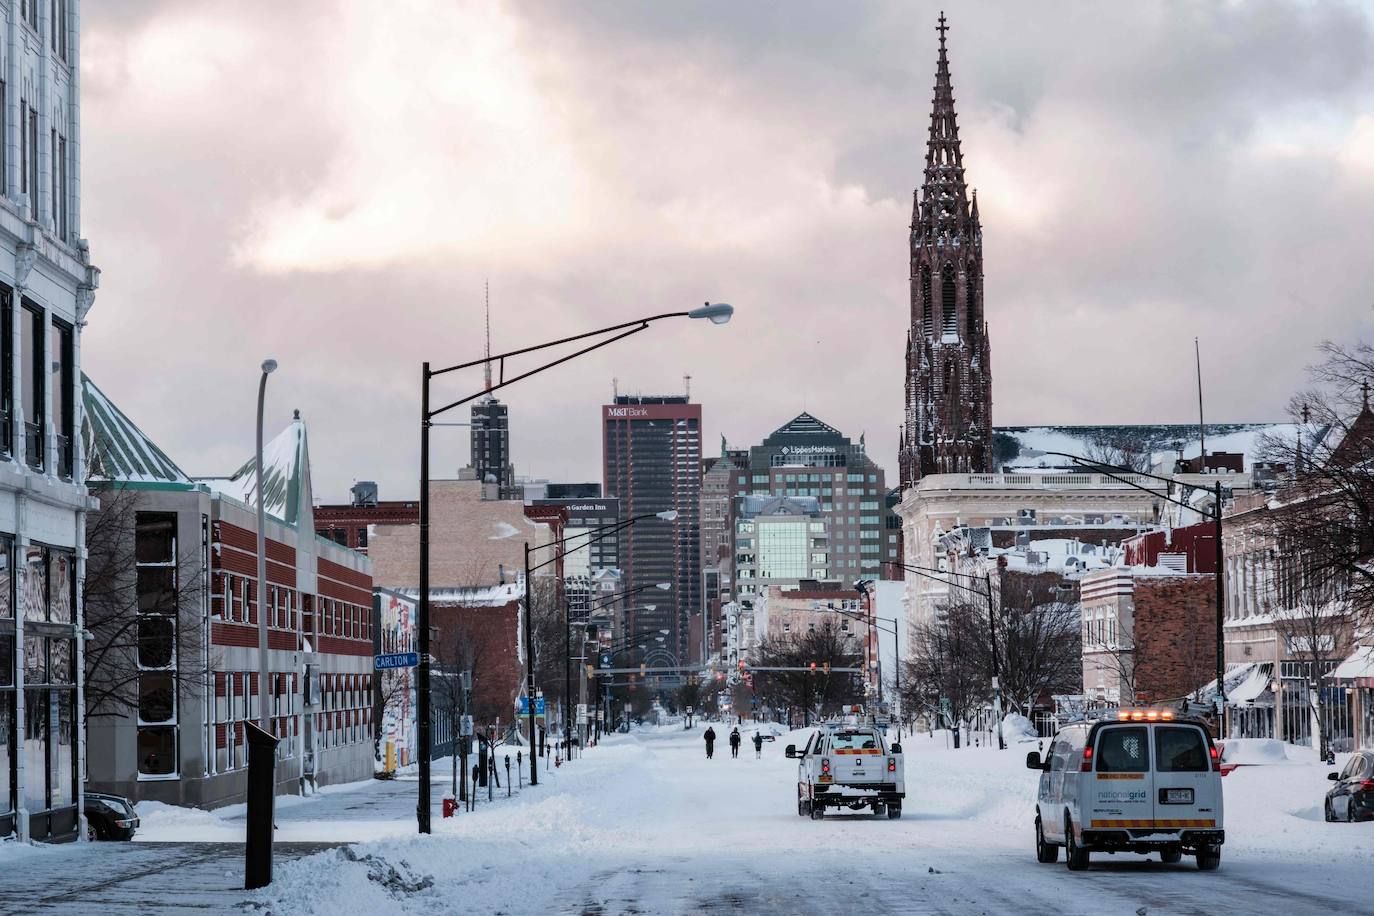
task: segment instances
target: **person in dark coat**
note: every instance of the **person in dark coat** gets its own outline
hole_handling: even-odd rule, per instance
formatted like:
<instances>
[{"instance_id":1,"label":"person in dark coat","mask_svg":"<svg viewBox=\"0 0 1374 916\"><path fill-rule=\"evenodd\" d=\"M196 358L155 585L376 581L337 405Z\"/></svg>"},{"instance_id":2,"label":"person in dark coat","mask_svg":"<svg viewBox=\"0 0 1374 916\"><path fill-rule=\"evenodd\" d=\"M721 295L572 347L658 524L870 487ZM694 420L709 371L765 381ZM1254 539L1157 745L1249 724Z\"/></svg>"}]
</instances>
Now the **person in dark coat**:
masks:
<instances>
[{"instance_id":1,"label":"person in dark coat","mask_svg":"<svg viewBox=\"0 0 1374 916\"><path fill-rule=\"evenodd\" d=\"M739 749L741 742L741 737L737 727L733 729L728 738L731 750L732 757L737 758Z\"/></svg>"},{"instance_id":2,"label":"person in dark coat","mask_svg":"<svg viewBox=\"0 0 1374 916\"><path fill-rule=\"evenodd\" d=\"M703 736L705 741L707 759L711 759L713 755L713 749L716 736L714 729L708 726Z\"/></svg>"},{"instance_id":3,"label":"person in dark coat","mask_svg":"<svg viewBox=\"0 0 1374 916\"><path fill-rule=\"evenodd\" d=\"M761 752L764 740L760 732L756 731L753 736L752 740L756 753L756 759L761 758Z\"/></svg>"}]
</instances>

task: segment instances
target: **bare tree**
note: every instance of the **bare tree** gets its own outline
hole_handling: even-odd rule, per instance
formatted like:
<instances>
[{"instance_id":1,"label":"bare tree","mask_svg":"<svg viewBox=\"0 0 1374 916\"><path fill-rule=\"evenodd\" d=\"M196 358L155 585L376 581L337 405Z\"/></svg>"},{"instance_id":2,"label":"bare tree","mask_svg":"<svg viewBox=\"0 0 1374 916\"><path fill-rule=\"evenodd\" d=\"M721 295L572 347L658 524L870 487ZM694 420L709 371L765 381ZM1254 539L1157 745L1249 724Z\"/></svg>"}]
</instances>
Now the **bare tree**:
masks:
<instances>
[{"instance_id":1,"label":"bare tree","mask_svg":"<svg viewBox=\"0 0 1374 916\"><path fill-rule=\"evenodd\" d=\"M819 627L802 632L791 632L765 638L751 653L750 664L760 667L782 667L804 669L795 671L753 671L754 689L761 702L775 709L795 708L802 711L805 722L809 724L811 718L837 712L842 705L861 701L863 696L863 678L859 675L838 672L832 669L862 667L862 654L837 628Z\"/></svg>"},{"instance_id":2,"label":"bare tree","mask_svg":"<svg viewBox=\"0 0 1374 916\"><path fill-rule=\"evenodd\" d=\"M88 480L87 485L100 500L101 508L86 514L86 573L82 588L85 628L92 634L85 651L85 700L87 717L136 717L141 704L171 710L172 690L178 698L207 694L204 573L200 556L177 538L174 520L163 520L164 527L145 540L141 556L138 547L138 491L108 481ZM150 687L140 682L171 677L170 687ZM207 668L216 668L214 658Z\"/></svg>"},{"instance_id":3,"label":"bare tree","mask_svg":"<svg viewBox=\"0 0 1374 916\"><path fill-rule=\"evenodd\" d=\"M969 721L973 711L990 698L990 680L982 674L978 656L986 652L988 644L984 617L975 606L963 602L950 602L933 619L913 624L910 634L910 655L903 664L902 701L905 708L926 710L931 719L953 730L955 746L960 746L959 726Z\"/></svg>"},{"instance_id":4,"label":"bare tree","mask_svg":"<svg viewBox=\"0 0 1374 916\"><path fill-rule=\"evenodd\" d=\"M1330 740L1327 727L1326 706L1322 689L1322 678L1350 652L1353 634L1344 583L1317 572L1298 584L1295 602L1277 602L1273 612L1275 627L1284 644L1288 658L1303 663L1308 675L1308 701L1314 715L1314 745L1325 758Z\"/></svg>"},{"instance_id":5,"label":"bare tree","mask_svg":"<svg viewBox=\"0 0 1374 916\"><path fill-rule=\"evenodd\" d=\"M1039 698L1050 693L1077 693L1082 688L1081 609L1077 602L1066 598L1064 591L1052 584L1037 582L1019 594L1008 594L1004 586L998 610L998 633L999 671L1003 693L1011 708L1028 716ZM987 679L991 679L991 671L986 671Z\"/></svg>"},{"instance_id":6,"label":"bare tree","mask_svg":"<svg viewBox=\"0 0 1374 916\"><path fill-rule=\"evenodd\" d=\"M1142 432L1124 429L1098 433L1090 439L1085 450L1085 457L1092 461L1138 471L1149 471L1153 463L1149 440Z\"/></svg>"}]
</instances>

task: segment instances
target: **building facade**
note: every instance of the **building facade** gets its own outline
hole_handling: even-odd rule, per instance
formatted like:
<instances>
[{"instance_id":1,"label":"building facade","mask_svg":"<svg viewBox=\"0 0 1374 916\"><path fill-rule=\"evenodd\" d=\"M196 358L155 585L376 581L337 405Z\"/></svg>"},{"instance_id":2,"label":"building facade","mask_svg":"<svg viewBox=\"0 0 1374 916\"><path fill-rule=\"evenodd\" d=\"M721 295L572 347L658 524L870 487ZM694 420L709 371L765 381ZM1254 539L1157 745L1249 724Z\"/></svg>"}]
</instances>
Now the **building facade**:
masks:
<instances>
[{"instance_id":1,"label":"building facade","mask_svg":"<svg viewBox=\"0 0 1374 916\"><path fill-rule=\"evenodd\" d=\"M633 639L664 628L671 632L665 644L647 643L640 656L649 664L686 665L700 654L691 639L691 617L701 612L700 498L701 494L701 405L689 403L688 396L618 396L602 407L604 490L606 496L620 498L621 520L670 510L678 513L672 522L647 519L624 530L621 540L621 562L627 591L669 582L671 589L654 595L654 611L642 605L629 608L628 636Z\"/></svg>"},{"instance_id":2,"label":"building facade","mask_svg":"<svg viewBox=\"0 0 1374 916\"><path fill-rule=\"evenodd\" d=\"M957 123L945 35L947 28L942 12L939 24L939 51L922 186L913 196L909 267L910 289L910 327L906 344L905 419L899 446L900 482L904 491L929 474L985 472L992 468L991 385L990 349L984 310L984 282L981 229L976 194L969 193Z\"/></svg>"},{"instance_id":3,"label":"building facade","mask_svg":"<svg viewBox=\"0 0 1374 916\"><path fill-rule=\"evenodd\" d=\"M479 481L496 484L502 488L511 488L516 481L510 455L508 406L493 396L488 395L472 403L471 412L470 445L470 465Z\"/></svg>"},{"instance_id":4,"label":"building facade","mask_svg":"<svg viewBox=\"0 0 1374 916\"><path fill-rule=\"evenodd\" d=\"M376 724L374 766L378 772L391 773L414 764L417 759L417 723L416 668L404 667L376 673L374 677L373 720ZM389 589L376 588L373 594L373 654L416 652L418 647L417 626L418 600Z\"/></svg>"},{"instance_id":5,"label":"building facade","mask_svg":"<svg viewBox=\"0 0 1374 916\"><path fill-rule=\"evenodd\" d=\"M0 46L0 326L0 594L0 835L42 840L75 838L81 828L83 644L81 640L85 513L89 510L80 440L80 335L100 279L81 233L80 158L79 6L71 2L11 2L2 6L8 26Z\"/></svg>"},{"instance_id":6,"label":"building facade","mask_svg":"<svg viewBox=\"0 0 1374 916\"><path fill-rule=\"evenodd\" d=\"M796 587L804 580L823 580L829 578L829 518L821 509L817 497L745 496L737 497L734 538L734 578L741 602L754 599L771 586Z\"/></svg>"},{"instance_id":7,"label":"building facade","mask_svg":"<svg viewBox=\"0 0 1374 916\"><path fill-rule=\"evenodd\" d=\"M91 666L86 694L87 784L93 790L174 804L213 807L244 801L247 782L246 722L260 722L265 703L270 730L278 739L277 792L299 794L316 785L363 780L373 773L372 580L369 559L314 533L307 433L299 416L264 448L267 572L265 596L257 590L256 495L259 473L252 458L230 477L191 480L96 387L83 377L85 448L91 457L91 481L102 502L88 523L88 566L96 570L85 622L100 661ZM270 665L267 696L259 689L259 614L267 616ZM128 649L129 616L136 616L137 643Z\"/></svg>"}]
</instances>

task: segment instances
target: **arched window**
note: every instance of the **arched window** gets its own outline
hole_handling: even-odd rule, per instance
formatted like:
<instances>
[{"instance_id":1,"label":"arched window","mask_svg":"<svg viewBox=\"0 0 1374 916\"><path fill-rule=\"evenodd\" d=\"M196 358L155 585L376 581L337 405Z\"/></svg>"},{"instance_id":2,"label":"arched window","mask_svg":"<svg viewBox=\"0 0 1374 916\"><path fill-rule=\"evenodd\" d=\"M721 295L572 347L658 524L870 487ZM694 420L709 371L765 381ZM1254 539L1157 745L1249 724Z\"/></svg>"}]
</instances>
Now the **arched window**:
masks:
<instances>
[{"instance_id":1,"label":"arched window","mask_svg":"<svg viewBox=\"0 0 1374 916\"><path fill-rule=\"evenodd\" d=\"M955 271L952 264L946 263L942 270L942 334L946 336L957 336L958 332L957 320Z\"/></svg>"},{"instance_id":2,"label":"arched window","mask_svg":"<svg viewBox=\"0 0 1374 916\"><path fill-rule=\"evenodd\" d=\"M931 275L930 267L923 264L920 268L920 283L921 291L923 335L927 338L931 337L933 333Z\"/></svg>"}]
</instances>

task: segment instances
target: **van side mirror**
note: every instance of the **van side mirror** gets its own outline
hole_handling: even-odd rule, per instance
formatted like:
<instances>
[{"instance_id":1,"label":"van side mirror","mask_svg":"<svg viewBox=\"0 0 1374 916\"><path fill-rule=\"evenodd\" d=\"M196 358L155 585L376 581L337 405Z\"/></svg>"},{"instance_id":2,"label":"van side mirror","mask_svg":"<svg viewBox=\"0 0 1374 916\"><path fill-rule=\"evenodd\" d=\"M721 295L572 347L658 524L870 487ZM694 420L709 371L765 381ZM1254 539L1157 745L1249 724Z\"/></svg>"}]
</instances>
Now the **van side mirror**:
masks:
<instances>
[{"instance_id":1,"label":"van side mirror","mask_svg":"<svg viewBox=\"0 0 1374 916\"><path fill-rule=\"evenodd\" d=\"M1039 753L1035 751L1027 752L1026 759L1026 767L1030 769L1041 770L1048 770L1048 765L1042 762Z\"/></svg>"},{"instance_id":2,"label":"van side mirror","mask_svg":"<svg viewBox=\"0 0 1374 916\"><path fill-rule=\"evenodd\" d=\"M1329 772L1327 778L1332 781L1338 781L1340 777L1338 772Z\"/></svg>"},{"instance_id":3,"label":"van side mirror","mask_svg":"<svg viewBox=\"0 0 1374 916\"><path fill-rule=\"evenodd\" d=\"M785 750L785 757L790 758L794 758L797 756L796 747L795 745L788 745Z\"/></svg>"},{"instance_id":4,"label":"van side mirror","mask_svg":"<svg viewBox=\"0 0 1374 916\"><path fill-rule=\"evenodd\" d=\"M900 743L895 743L891 745L891 753L896 754L902 754L902 747Z\"/></svg>"}]
</instances>

